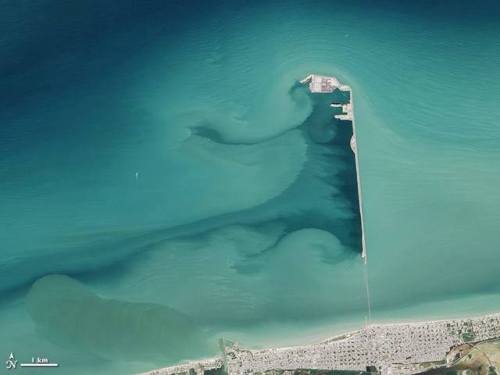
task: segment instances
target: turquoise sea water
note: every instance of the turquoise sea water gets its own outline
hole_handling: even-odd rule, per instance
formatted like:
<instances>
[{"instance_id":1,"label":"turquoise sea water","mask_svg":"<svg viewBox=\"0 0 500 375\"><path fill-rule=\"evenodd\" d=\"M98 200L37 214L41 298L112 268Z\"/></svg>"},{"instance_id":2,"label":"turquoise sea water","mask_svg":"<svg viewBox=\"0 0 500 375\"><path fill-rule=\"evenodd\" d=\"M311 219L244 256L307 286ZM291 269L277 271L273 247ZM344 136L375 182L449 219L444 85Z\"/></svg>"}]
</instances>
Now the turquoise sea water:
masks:
<instances>
[{"instance_id":1,"label":"turquoise sea water","mask_svg":"<svg viewBox=\"0 0 500 375\"><path fill-rule=\"evenodd\" d=\"M21 362L42 355L60 363L63 373L100 374L130 373L216 353L219 336L251 346L307 341L364 323L367 307L352 191L352 158L336 143L340 130L326 124L314 98L295 83L310 72L335 75L353 87L364 205L369 278L374 320L395 320L479 313L500 309L497 232L500 224L499 173L500 111L500 7L493 1L466 2L326 1L233 1L221 2L169 1L119 2L5 1L0 6L0 355L14 352Z\"/></svg>"}]
</instances>

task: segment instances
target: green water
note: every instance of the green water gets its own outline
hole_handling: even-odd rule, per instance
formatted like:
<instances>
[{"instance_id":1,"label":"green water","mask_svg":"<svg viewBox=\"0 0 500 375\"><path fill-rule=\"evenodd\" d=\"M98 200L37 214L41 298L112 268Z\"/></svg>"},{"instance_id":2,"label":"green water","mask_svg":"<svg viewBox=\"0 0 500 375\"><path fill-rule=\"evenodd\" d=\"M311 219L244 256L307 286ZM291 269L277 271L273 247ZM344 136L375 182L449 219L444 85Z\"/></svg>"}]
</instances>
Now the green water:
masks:
<instances>
[{"instance_id":1,"label":"green water","mask_svg":"<svg viewBox=\"0 0 500 375\"><path fill-rule=\"evenodd\" d=\"M0 5L3 36L1 40L0 183L0 354L14 352L21 362L40 354L60 363L62 373L83 374L130 373L217 353L216 339L224 337L252 347L313 341L365 323L367 305L352 184L352 159L338 141L341 131L324 125L318 102L295 84L310 72L334 75L353 88L363 197L373 321L404 320L477 314L500 308L498 260L500 133L500 46L499 7L494 1L466 2L327 1L141 2L6 2Z\"/></svg>"}]
</instances>

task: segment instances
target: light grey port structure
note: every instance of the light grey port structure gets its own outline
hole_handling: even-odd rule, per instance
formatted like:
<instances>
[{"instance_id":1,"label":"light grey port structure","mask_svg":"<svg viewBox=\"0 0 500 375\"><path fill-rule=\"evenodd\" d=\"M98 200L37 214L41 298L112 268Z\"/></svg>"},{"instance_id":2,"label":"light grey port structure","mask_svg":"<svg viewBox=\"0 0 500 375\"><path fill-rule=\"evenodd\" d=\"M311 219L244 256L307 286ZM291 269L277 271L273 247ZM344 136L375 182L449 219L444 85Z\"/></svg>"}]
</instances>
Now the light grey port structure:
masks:
<instances>
[{"instance_id":1,"label":"light grey port structure","mask_svg":"<svg viewBox=\"0 0 500 375\"><path fill-rule=\"evenodd\" d=\"M334 337L315 344L287 347L253 350L241 348L237 343L222 346L222 354L214 358L184 363L174 366L153 370L141 375L179 375L204 374L205 371L212 372L223 368L230 375L242 375L259 374L273 370L285 370L308 369L365 371L368 366L376 367L381 375L406 375L415 374L447 363L451 350L459 345L495 339L500 339L500 313L479 317L462 319L434 320L419 322L388 324L367 324L364 328ZM339 90L349 92L349 103L340 105L343 113L334 116L339 120L352 121L353 135L350 143L355 156L358 194L362 233L362 257L366 266L367 256L364 230L363 207L359 166L359 148L356 141L357 134L355 125L353 96L350 86L342 84L336 77L311 74L300 82L309 85L309 90L313 93L329 93ZM369 288L367 284L368 310L368 318L370 315Z\"/></svg>"},{"instance_id":2,"label":"light grey port structure","mask_svg":"<svg viewBox=\"0 0 500 375\"><path fill-rule=\"evenodd\" d=\"M336 119L344 121L350 121L352 124L353 134L350 141L350 146L354 154L355 158L358 200L361 224L361 241L362 247L361 252L361 256L364 262L367 263L367 254L365 234L363 206L360 171L359 155L357 143L357 136L354 112L354 101L352 89L349 85L342 84L336 77L314 74L310 74L299 82L302 84L307 84L311 93L331 93L337 90L343 91L349 93L349 102L346 104L331 104L332 107L338 107L342 109L342 113L334 115Z\"/></svg>"}]
</instances>

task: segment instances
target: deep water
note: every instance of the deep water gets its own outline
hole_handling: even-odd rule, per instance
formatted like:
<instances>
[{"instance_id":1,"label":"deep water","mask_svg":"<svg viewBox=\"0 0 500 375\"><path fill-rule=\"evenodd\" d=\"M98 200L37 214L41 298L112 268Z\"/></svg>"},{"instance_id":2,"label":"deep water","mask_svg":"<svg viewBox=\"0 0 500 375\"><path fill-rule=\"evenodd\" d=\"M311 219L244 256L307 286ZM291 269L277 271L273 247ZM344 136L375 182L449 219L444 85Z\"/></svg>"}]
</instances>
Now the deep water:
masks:
<instances>
[{"instance_id":1,"label":"deep water","mask_svg":"<svg viewBox=\"0 0 500 375\"><path fill-rule=\"evenodd\" d=\"M14 352L21 362L37 355L51 358L73 374L131 373L217 352L217 338L224 337L251 346L308 341L363 324L367 313L352 154L348 145L350 128L332 121L326 98L311 95L296 82L311 72L335 75L353 87L363 196L373 320L407 319L480 313L500 309L498 258L500 134L500 6L494 1L379 1L89 1L14 1L0 2L0 354Z\"/></svg>"}]
</instances>

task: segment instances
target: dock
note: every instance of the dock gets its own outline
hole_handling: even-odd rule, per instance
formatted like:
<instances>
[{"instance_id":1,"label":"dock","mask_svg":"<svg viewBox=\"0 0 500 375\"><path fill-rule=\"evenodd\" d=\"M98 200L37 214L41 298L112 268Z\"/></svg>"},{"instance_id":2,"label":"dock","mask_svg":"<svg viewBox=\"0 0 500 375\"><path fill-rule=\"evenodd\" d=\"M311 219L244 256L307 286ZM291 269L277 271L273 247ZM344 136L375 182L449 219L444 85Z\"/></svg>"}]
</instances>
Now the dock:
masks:
<instances>
[{"instance_id":1,"label":"dock","mask_svg":"<svg viewBox=\"0 0 500 375\"><path fill-rule=\"evenodd\" d=\"M349 103L345 104L333 103L330 106L342 109L342 113L334 115L335 118L342 121L350 121L352 124L353 134L350 142L350 146L354 154L355 159L358 199L361 226L361 241L362 247L361 252L361 256L364 262L367 263L367 253L365 236L362 194L360 172L359 153L359 149L356 141L357 137L354 113L354 101L352 89L349 85L342 84L336 77L313 74L310 74L299 82L302 84L307 84L311 93L332 93L336 90L344 91L349 93Z\"/></svg>"},{"instance_id":2,"label":"dock","mask_svg":"<svg viewBox=\"0 0 500 375\"><path fill-rule=\"evenodd\" d=\"M444 358L451 347L464 343L463 332L472 328L477 339L487 339L500 336L500 314L473 319L378 325L367 324L363 329L347 333L316 344L292 347L251 350L240 348L237 344L225 348L220 356L205 360L189 362L146 372L140 375L153 375L208 374L223 369L230 375L246 375L279 369L301 369L342 370L359 371L366 370L367 366L374 366L379 370L381 375L391 375L414 374L423 369L418 362L438 361ZM354 101L351 87L341 83L336 77L311 74L299 82L307 85L311 93L332 93L338 90L349 93L349 103L330 103L333 108L340 108L342 113L333 115L338 121L351 121L353 134L350 140L350 147L354 153L359 210L361 223L361 257L365 265L364 270L368 304L368 322L370 322L370 301L367 271L367 254L365 238L359 156L359 147L356 141L357 137L354 112ZM412 342L416 336L417 342Z\"/></svg>"},{"instance_id":3,"label":"dock","mask_svg":"<svg viewBox=\"0 0 500 375\"><path fill-rule=\"evenodd\" d=\"M299 82L302 84L309 84L309 88L312 93L332 93L342 85L337 78L330 76L324 76L313 74L311 74Z\"/></svg>"}]
</instances>

